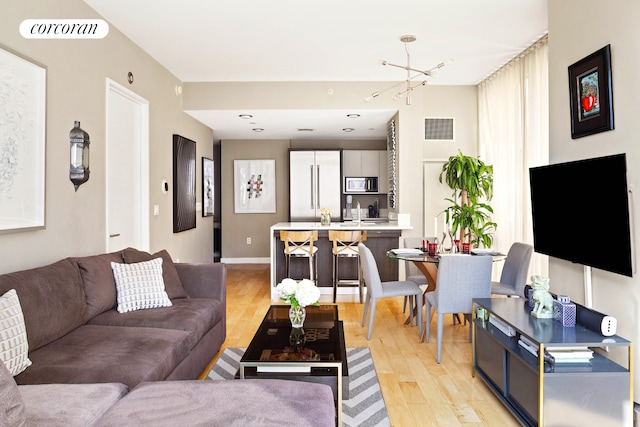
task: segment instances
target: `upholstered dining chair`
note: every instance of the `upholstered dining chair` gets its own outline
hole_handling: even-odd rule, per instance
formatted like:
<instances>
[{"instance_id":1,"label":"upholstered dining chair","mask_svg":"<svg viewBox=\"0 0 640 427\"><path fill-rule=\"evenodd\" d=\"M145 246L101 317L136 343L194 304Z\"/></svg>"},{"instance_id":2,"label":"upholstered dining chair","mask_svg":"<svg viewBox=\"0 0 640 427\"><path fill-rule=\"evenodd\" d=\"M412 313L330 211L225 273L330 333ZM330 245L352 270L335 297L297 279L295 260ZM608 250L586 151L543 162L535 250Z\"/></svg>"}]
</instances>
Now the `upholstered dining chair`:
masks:
<instances>
[{"instance_id":1,"label":"upholstered dining chair","mask_svg":"<svg viewBox=\"0 0 640 427\"><path fill-rule=\"evenodd\" d=\"M501 273L500 282L492 282L491 287L491 293L494 294L524 297L524 289L528 276L528 271L533 251L533 246L524 243L514 242L509 250Z\"/></svg>"},{"instance_id":2,"label":"upholstered dining chair","mask_svg":"<svg viewBox=\"0 0 640 427\"><path fill-rule=\"evenodd\" d=\"M491 276L493 260L491 256L477 256L457 254L442 255L438 264L437 285L436 290L425 293L426 331L426 340L428 344L430 336L431 306L435 309L437 316L437 362L440 363L441 359L442 341L444 314L449 313L453 314L458 313L470 314L472 309L472 298L489 298L491 291Z\"/></svg>"},{"instance_id":3,"label":"upholstered dining chair","mask_svg":"<svg viewBox=\"0 0 640 427\"><path fill-rule=\"evenodd\" d=\"M358 244L362 268L362 272L367 289L362 324L364 327L369 309L370 313L368 325L367 340L370 340L377 300L385 297L408 296L410 303L410 326L413 326L413 311L414 304L418 305L417 316L417 321L419 328L419 338L422 334L422 312L420 302L422 291L416 283L408 281L390 281L382 282L379 273L375 259L369 248L362 243Z\"/></svg>"},{"instance_id":4,"label":"upholstered dining chair","mask_svg":"<svg viewBox=\"0 0 640 427\"><path fill-rule=\"evenodd\" d=\"M429 285L424 273L420 272L413 262L407 261L404 262L405 268L405 279L414 282L423 288ZM436 237L405 237L403 241L405 248L418 248L422 247L423 240L427 240L430 242L435 242ZM407 297L405 297L403 307L403 313L406 311Z\"/></svg>"},{"instance_id":5,"label":"upholstered dining chair","mask_svg":"<svg viewBox=\"0 0 640 427\"><path fill-rule=\"evenodd\" d=\"M280 230L280 239L284 244L284 252L286 263L286 277L290 277L290 266L291 258L307 258L309 263L309 279L314 281L317 286L317 264L316 253L318 249L314 244L318 239L318 230L298 231Z\"/></svg>"}]
</instances>

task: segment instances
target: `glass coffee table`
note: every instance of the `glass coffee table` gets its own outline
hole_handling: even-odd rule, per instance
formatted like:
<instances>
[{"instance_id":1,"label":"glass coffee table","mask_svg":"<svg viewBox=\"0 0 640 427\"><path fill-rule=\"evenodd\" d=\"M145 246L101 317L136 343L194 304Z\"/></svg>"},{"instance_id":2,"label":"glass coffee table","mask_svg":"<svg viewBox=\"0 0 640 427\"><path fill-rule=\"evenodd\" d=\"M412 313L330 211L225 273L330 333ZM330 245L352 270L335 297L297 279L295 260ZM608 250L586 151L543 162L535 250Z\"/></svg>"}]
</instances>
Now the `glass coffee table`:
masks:
<instances>
[{"instance_id":1,"label":"glass coffee table","mask_svg":"<svg viewBox=\"0 0 640 427\"><path fill-rule=\"evenodd\" d=\"M275 378L323 383L332 386L336 403L338 425L342 425L342 399L348 399L348 373L343 325L339 319L337 305L306 306L306 318L303 328L292 328L289 318L289 305L271 305L252 340L240 361L238 375L240 379L249 378Z\"/></svg>"}]
</instances>

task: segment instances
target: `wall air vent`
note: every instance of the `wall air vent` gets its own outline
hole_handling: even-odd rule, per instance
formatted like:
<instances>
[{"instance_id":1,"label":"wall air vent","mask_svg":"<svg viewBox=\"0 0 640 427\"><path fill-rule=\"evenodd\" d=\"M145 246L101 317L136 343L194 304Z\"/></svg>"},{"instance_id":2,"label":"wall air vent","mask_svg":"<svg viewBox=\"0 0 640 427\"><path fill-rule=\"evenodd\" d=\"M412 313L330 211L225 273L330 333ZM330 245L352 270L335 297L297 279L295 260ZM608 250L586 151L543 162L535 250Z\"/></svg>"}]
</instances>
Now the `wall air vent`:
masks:
<instances>
[{"instance_id":1,"label":"wall air vent","mask_svg":"<svg viewBox=\"0 0 640 427\"><path fill-rule=\"evenodd\" d=\"M298 130L298 132L312 132L315 130L311 128L300 128L296 130Z\"/></svg>"},{"instance_id":2,"label":"wall air vent","mask_svg":"<svg viewBox=\"0 0 640 427\"><path fill-rule=\"evenodd\" d=\"M425 118L425 140L450 141L454 140L454 118Z\"/></svg>"}]
</instances>

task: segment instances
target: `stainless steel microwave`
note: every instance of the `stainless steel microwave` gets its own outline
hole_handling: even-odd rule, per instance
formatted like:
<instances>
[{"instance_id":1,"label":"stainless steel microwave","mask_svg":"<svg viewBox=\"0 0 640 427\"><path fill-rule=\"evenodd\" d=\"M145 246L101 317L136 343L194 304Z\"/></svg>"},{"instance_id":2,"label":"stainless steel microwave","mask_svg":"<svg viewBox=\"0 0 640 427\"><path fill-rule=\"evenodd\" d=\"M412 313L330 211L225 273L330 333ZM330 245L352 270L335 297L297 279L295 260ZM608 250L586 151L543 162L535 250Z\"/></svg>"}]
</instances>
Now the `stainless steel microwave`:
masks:
<instances>
[{"instance_id":1,"label":"stainless steel microwave","mask_svg":"<svg viewBox=\"0 0 640 427\"><path fill-rule=\"evenodd\" d=\"M378 193L378 177L345 177L344 193L354 193L369 192Z\"/></svg>"}]
</instances>

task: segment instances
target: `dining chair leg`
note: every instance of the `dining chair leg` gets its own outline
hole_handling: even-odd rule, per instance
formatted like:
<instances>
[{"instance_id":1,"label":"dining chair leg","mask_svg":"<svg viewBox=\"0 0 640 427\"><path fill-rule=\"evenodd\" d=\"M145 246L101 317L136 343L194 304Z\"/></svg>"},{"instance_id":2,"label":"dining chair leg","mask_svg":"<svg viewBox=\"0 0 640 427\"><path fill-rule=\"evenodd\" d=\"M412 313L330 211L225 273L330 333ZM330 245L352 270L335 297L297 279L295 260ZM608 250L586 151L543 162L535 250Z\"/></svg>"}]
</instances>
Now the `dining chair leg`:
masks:
<instances>
[{"instance_id":1,"label":"dining chair leg","mask_svg":"<svg viewBox=\"0 0 640 427\"><path fill-rule=\"evenodd\" d=\"M425 323L425 342L429 343L430 335L430 326L432 317L429 313L431 312L431 306L429 302L425 299L425 312L426 316Z\"/></svg>"},{"instance_id":2,"label":"dining chair leg","mask_svg":"<svg viewBox=\"0 0 640 427\"><path fill-rule=\"evenodd\" d=\"M370 304L370 316L368 328L367 340L370 340L371 334L374 318L376 306L376 298L372 298Z\"/></svg>"},{"instance_id":3,"label":"dining chair leg","mask_svg":"<svg viewBox=\"0 0 640 427\"><path fill-rule=\"evenodd\" d=\"M413 298L409 298L409 326L413 326L413 319L414 311L413 302Z\"/></svg>"},{"instance_id":4,"label":"dining chair leg","mask_svg":"<svg viewBox=\"0 0 640 427\"><path fill-rule=\"evenodd\" d=\"M419 336L421 340L423 328L422 315L422 306L418 304L420 296L416 294L415 298L416 302L416 306L418 307L417 316L417 322L419 326Z\"/></svg>"},{"instance_id":5,"label":"dining chair leg","mask_svg":"<svg viewBox=\"0 0 640 427\"><path fill-rule=\"evenodd\" d=\"M439 313L438 312L437 327L437 363L439 364L441 360L442 341L443 329L443 325L444 315Z\"/></svg>"},{"instance_id":6,"label":"dining chair leg","mask_svg":"<svg viewBox=\"0 0 640 427\"><path fill-rule=\"evenodd\" d=\"M362 305L363 301L364 281L362 273L362 268L361 263L360 256L358 256L357 259L358 278L359 292L359 301Z\"/></svg>"},{"instance_id":7,"label":"dining chair leg","mask_svg":"<svg viewBox=\"0 0 640 427\"><path fill-rule=\"evenodd\" d=\"M365 326L365 322L367 315L368 310L371 298L371 297L368 293L365 300L364 310L363 315L362 324L363 328Z\"/></svg>"}]
</instances>

